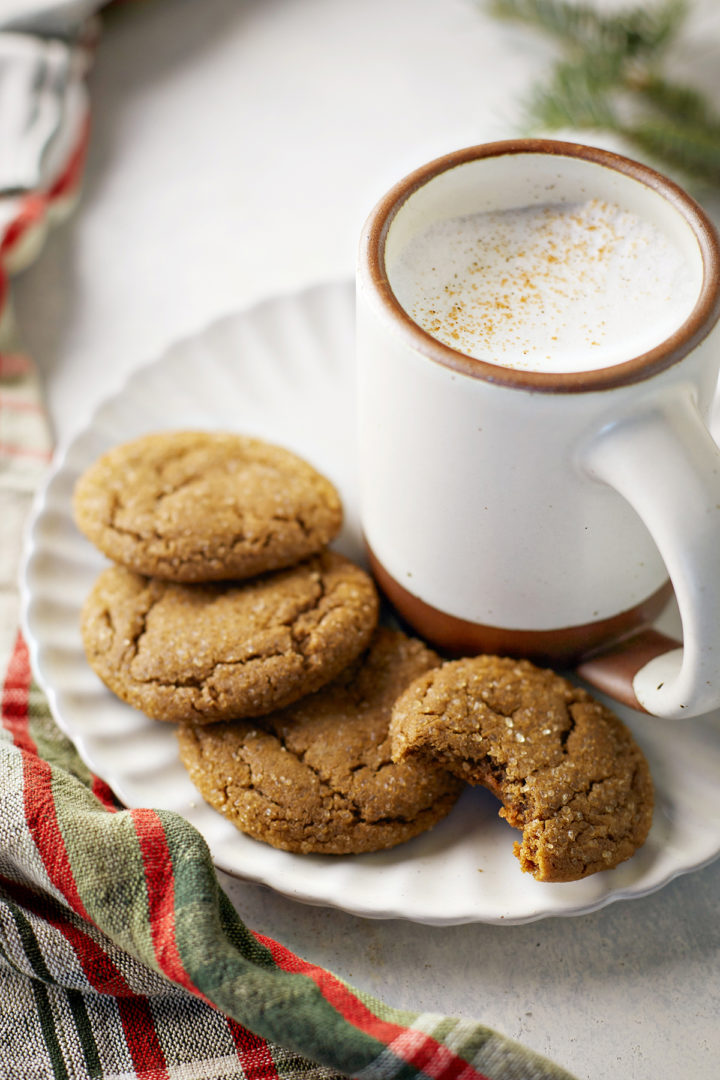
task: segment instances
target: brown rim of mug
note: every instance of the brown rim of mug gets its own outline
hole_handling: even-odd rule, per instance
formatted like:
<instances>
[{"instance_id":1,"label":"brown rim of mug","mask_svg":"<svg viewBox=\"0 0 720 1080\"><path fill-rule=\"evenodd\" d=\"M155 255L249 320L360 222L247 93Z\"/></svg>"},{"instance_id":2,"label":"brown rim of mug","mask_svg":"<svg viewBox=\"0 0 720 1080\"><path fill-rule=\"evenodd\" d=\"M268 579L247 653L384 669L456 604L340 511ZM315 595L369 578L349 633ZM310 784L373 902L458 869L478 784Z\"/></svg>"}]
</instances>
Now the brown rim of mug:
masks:
<instances>
[{"instance_id":1,"label":"brown rim of mug","mask_svg":"<svg viewBox=\"0 0 720 1080\"><path fill-rule=\"evenodd\" d=\"M712 223L696 201L674 182L646 165L607 150L578 144L546 139L516 139L468 147L438 158L417 169L395 185L374 208L365 226L360 255L366 259L371 280L381 301L391 316L399 321L415 348L426 357L463 374L500 385L550 393L597 391L634 383L672 366L696 347L710 331L720 316L720 240ZM703 260L703 279L698 299L690 315L676 331L657 346L621 364L580 372L537 372L505 367L468 356L440 342L415 323L398 302L389 283L384 260L385 239L398 210L412 194L442 172L481 158L521 153L534 153L580 158L621 172L659 193L686 219L695 234Z\"/></svg>"}]
</instances>

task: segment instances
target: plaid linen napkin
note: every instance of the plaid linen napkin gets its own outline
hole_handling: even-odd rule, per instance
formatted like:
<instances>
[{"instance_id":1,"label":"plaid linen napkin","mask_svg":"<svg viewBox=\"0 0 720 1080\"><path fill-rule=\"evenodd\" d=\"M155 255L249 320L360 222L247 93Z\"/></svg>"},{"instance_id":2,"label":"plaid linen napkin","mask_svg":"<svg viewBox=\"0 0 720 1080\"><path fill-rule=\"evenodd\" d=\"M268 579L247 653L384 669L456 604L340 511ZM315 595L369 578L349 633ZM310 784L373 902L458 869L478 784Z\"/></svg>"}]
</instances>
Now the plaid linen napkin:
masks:
<instances>
[{"instance_id":1,"label":"plaid linen napkin","mask_svg":"<svg viewBox=\"0 0 720 1080\"><path fill-rule=\"evenodd\" d=\"M19 630L18 572L22 531L52 451L36 370L13 336L6 274L23 266L37 253L47 226L69 212L79 187L88 131L82 57L61 51L77 46L44 40L33 61L49 67L58 96L46 105L34 163L26 148L16 159L34 184L9 184L0 200L0 1078L28 1080L211 1080L327 1080L344 1075L369 1080L453 1080L572 1080L567 1072L473 1020L400 1011L362 993L242 923L219 883L204 839L177 814L150 809L124 810L105 783L89 771L53 721L42 693L33 683L26 644ZM33 52L28 41L4 41L0 32L0 61L4 43L21 66Z\"/></svg>"}]
</instances>

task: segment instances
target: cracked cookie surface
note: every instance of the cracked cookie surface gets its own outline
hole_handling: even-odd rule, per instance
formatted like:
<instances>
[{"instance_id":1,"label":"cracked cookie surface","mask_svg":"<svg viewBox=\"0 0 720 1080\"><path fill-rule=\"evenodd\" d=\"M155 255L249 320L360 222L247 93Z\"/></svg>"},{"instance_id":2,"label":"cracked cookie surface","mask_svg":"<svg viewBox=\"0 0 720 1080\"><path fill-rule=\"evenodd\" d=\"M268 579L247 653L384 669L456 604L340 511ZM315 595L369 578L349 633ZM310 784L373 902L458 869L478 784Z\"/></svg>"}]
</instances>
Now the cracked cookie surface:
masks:
<instances>
[{"instance_id":1,"label":"cracked cookie surface","mask_svg":"<svg viewBox=\"0 0 720 1080\"><path fill-rule=\"evenodd\" d=\"M392 763L388 728L393 702L411 680L440 661L424 644L399 632L379 628L365 654L325 688L290 707L263 717L258 722L239 721L202 726L182 723L177 730L181 759L205 800L247 834L281 849L301 853L349 854L389 848L428 829L448 813L463 785L449 772L421 759Z\"/></svg>"},{"instance_id":2,"label":"cracked cookie surface","mask_svg":"<svg viewBox=\"0 0 720 1080\"><path fill-rule=\"evenodd\" d=\"M343 507L332 483L299 457L284 448L230 432L158 432L115 447L99 458L80 478L74 492L73 507L77 527L109 558L139 573L188 583L244 578L288 566L319 552L339 533Z\"/></svg>"},{"instance_id":3,"label":"cracked cookie surface","mask_svg":"<svg viewBox=\"0 0 720 1080\"><path fill-rule=\"evenodd\" d=\"M514 847L522 868L540 881L572 881L611 867L632 856L648 835L653 811L653 787L646 760L626 726L605 706L553 671L538 668L529 662L491 656L482 656L449 662L417 679L397 701L391 723L394 758L432 757L470 783L487 787L502 801L501 815L524 834Z\"/></svg>"},{"instance_id":4,"label":"cracked cookie surface","mask_svg":"<svg viewBox=\"0 0 720 1080\"><path fill-rule=\"evenodd\" d=\"M285 705L329 682L366 647L378 620L378 596L369 575L339 554L327 551L293 567L244 582L185 585L139 575L118 565L102 571L83 608L82 633L87 660L102 680L119 698L155 719L167 721L190 719L202 723L242 716L254 716Z\"/></svg>"}]
</instances>

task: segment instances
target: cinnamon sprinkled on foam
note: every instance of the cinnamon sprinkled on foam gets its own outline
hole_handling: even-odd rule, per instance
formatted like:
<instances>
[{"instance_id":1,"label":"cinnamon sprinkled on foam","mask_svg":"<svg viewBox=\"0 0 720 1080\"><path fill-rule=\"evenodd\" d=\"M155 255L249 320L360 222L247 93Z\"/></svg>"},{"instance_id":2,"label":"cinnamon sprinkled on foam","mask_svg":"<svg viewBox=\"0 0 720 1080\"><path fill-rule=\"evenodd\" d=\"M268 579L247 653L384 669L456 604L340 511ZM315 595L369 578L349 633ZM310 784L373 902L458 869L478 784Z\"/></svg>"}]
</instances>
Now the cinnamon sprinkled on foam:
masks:
<instances>
[{"instance_id":1,"label":"cinnamon sprinkled on foam","mask_svg":"<svg viewBox=\"0 0 720 1080\"><path fill-rule=\"evenodd\" d=\"M456 218L435 224L412 240L391 272L392 286L401 304L421 327L445 344L476 358L529 370L563 371L599 368L626 360L662 342L684 321L694 305L698 288L681 253L663 233L646 221L610 203L595 199L579 204L535 207Z\"/></svg>"}]
</instances>

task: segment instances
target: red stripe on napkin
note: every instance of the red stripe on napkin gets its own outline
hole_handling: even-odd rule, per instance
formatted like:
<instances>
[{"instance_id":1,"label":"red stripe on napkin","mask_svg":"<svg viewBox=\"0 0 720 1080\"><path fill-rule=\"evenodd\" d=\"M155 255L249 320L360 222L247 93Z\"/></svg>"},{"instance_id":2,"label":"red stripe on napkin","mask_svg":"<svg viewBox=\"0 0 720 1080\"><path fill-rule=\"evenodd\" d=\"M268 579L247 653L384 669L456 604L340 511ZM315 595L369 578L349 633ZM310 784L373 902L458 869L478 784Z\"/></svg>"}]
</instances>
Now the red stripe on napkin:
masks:
<instances>
[{"instance_id":1,"label":"red stripe on napkin","mask_svg":"<svg viewBox=\"0 0 720 1080\"><path fill-rule=\"evenodd\" d=\"M57 929L70 944L88 981L96 992L115 998L126 1042L137 1076L147 1080L169 1080L169 1075L148 1000L134 993L108 953L82 929L49 904L47 898L14 881L0 877L0 881L14 898L28 911L35 914Z\"/></svg>"},{"instance_id":2,"label":"red stripe on napkin","mask_svg":"<svg viewBox=\"0 0 720 1080\"><path fill-rule=\"evenodd\" d=\"M437 1043L431 1037L416 1029L408 1028L396 1039L387 1048L398 1057L407 1061L426 1075L438 1080L489 1080L485 1075L480 1073L465 1061L459 1058L445 1045Z\"/></svg>"},{"instance_id":3,"label":"red stripe on napkin","mask_svg":"<svg viewBox=\"0 0 720 1080\"><path fill-rule=\"evenodd\" d=\"M4 395L0 394L0 409L7 409L11 410L45 414L45 409L40 403L32 400L14 398L8 395Z\"/></svg>"},{"instance_id":4,"label":"red stripe on napkin","mask_svg":"<svg viewBox=\"0 0 720 1080\"><path fill-rule=\"evenodd\" d=\"M49 189L47 197L50 201L70 193L79 186L83 172L88 149L90 133L90 117L89 112L86 117L78 140L65 168Z\"/></svg>"},{"instance_id":5,"label":"red stripe on napkin","mask_svg":"<svg viewBox=\"0 0 720 1080\"><path fill-rule=\"evenodd\" d=\"M90 126L89 113L84 122L77 142L63 170L45 193L34 192L23 197L20 202L17 214L7 228L0 244L0 258L6 256L19 242L28 231L42 222L51 203L70 195L80 186L89 144Z\"/></svg>"},{"instance_id":6,"label":"red stripe on napkin","mask_svg":"<svg viewBox=\"0 0 720 1080\"><path fill-rule=\"evenodd\" d=\"M21 353L14 352L12 353L0 353L0 379L13 379L21 376L31 374L34 370L34 366L28 355ZM4 294L0 289L0 309L2 309L4 301Z\"/></svg>"},{"instance_id":7,"label":"red stripe on napkin","mask_svg":"<svg viewBox=\"0 0 720 1080\"><path fill-rule=\"evenodd\" d=\"M92 921L81 898L74 876L64 840L58 823L52 785L52 771L49 764L31 753L23 752L25 816L28 827L52 883L81 917Z\"/></svg>"},{"instance_id":8,"label":"red stripe on napkin","mask_svg":"<svg viewBox=\"0 0 720 1080\"><path fill-rule=\"evenodd\" d=\"M7 668L0 701L0 716L3 726L12 736L14 745L31 754L37 754L37 748L29 730L29 695L32 682L32 673L28 650L22 634L18 632L14 648ZM105 781L91 773L92 791L107 810L115 813L118 808L118 803L112 791Z\"/></svg>"},{"instance_id":9,"label":"red stripe on napkin","mask_svg":"<svg viewBox=\"0 0 720 1080\"><path fill-rule=\"evenodd\" d=\"M217 1006L196 987L185 970L177 945L174 903L174 869L162 822L156 812L150 809L136 809L130 811L140 845L146 880L150 927L156 959L161 969L169 978L178 983L216 1010ZM280 1080L266 1041L250 1032L228 1016L227 1021L246 1080Z\"/></svg>"},{"instance_id":10,"label":"red stripe on napkin","mask_svg":"<svg viewBox=\"0 0 720 1080\"><path fill-rule=\"evenodd\" d=\"M474 1068L432 1037L424 1033L382 1020L374 1014L333 974L303 960L277 942L254 931L256 939L268 948L278 966L284 970L305 975L313 980L327 1001L349 1022L363 1032L381 1041L401 1059L420 1069L436 1080L454 1080L462 1075L462 1080L490 1080L487 1076Z\"/></svg>"},{"instance_id":11,"label":"red stripe on napkin","mask_svg":"<svg viewBox=\"0 0 720 1080\"><path fill-rule=\"evenodd\" d=\"M233 1038L240 1063L243 1069L245 1080L281 1080L266 1041L248 1030L228 1017L228 1029Z\"/></svg>"},{"instance_id":12,"label":"red stripe on napkin","mask_svg":"<svg viewBox=\"0 0 720 1080\"><path fill-rule=\"evenodd\" d=\"M122 808L113 791L105 781L93 774L92 775L91 789L96 798L103 804L104 808L110 812L114 813Z\"/></svg>"},{"instance_id":13,"label":"red stripe on napkin","mask_svg":"<svg viewBox=\"0 0 720 1080\"><path fill-rule=\"evenodd\" d=\"M29 695L32 679L28 650L22 634L18 633L2 689L2 723L12 736L14 744L21 751L24 777L24 807L27 824L51 881L78 914L91 921L79 894L57 819L49 764L37 757L37 750L28 728ZM56 927L70 943L89 981L98 992L116 997L127 1045L137 1071L149 1080L169 1080L166 1065L147 1000L134 994L107 954L91 937L55 912L49 911L47 902L16 882L6 882L7 886L23 905Z\"/></svg>"},{"instance_id":14,"label":"red stripe on napkin","mask_svg":"<svg viewBox=\"0 0 720 1080\"><path fill-rule=\"evenodd\" d=\"M40 223L45 216L47 205L46 197L33 193L24 197L20 203L18 211L6 230L0 244L0 257L5 256L16 245L29 229Z\"/></svg>"},{"instance_id":15,"label":"red stripe on napkin","mask_svg":"<svg viewBox=\"0 0 720 1080\"><path fill-rule=\"evenodd\" d=\"M21 750L24 782L24 809L26 822L51 881L76 911L85 918L89 917L79 894L57 819L51 784L51 767L37 756L37 748L28 730L28 713L29 693L32 679L28 650L22 635L18 633L3 686L2 703L2 724L12 735L14 744Z\"/></svg>"},{"instance_id":16,"label":"red stripe on napkin","mask_svg":"<svg viewBox=\"0 0 720 1080\"><path fill-rule=\"evenodd\" d=\"M28 731L28 711L30 686L32 681L28 650L22 635L18 632L12 654L8 664L2 690L1 709L2 726L11 734L15 746L30 753L36 753L36 746Z\"/></svg>"},{"instance_id":17,"label":"red stripe on napkin","mask_svg":"<svg viewBox=\"0 0 720 1080\"><path fill-rule=\"evenodd\" d=\"M0 442L0 455L20 458L25 457L49 462L52 457L52 451L43 449L39 449L21 445L8 443Z\"/></svg>"},{"instance_id":18,"label":"red stripe on napkin","mask_svg":"<svg viewBox=\"0 0 720 1080\"><path fill-rule=\"evenodd\" d=\"M335 977L325 970L315 965L306 962L277 942L257 932L253 933L259 942L267 947L277 965L285 971L306 975L314 981L327 1001L347 1020L360 1029L376 1037L385 1044L389 1044L406 1030L403 1026L385 1021L377 1017L350 991Z\"/></svg>"},{"instance_id":19,"label":"red stripe on napkin","mask_svg":"<svg viewBox=\"0 0 720 1080\"><path fill-rule=\"evenodd\" d=\"M195 986L184 967L177 945L175 933L174 886L174 870L162 823L155 811L148 809L136 809L130 811L140 845L145 874L150 928L156 960L165 974L213 1007L213 1003Z\"/></svg>"}]
</instances>

